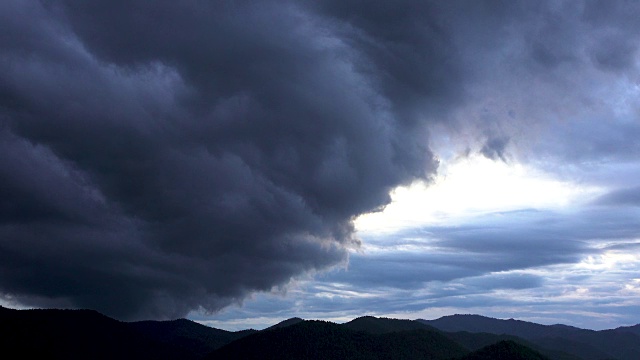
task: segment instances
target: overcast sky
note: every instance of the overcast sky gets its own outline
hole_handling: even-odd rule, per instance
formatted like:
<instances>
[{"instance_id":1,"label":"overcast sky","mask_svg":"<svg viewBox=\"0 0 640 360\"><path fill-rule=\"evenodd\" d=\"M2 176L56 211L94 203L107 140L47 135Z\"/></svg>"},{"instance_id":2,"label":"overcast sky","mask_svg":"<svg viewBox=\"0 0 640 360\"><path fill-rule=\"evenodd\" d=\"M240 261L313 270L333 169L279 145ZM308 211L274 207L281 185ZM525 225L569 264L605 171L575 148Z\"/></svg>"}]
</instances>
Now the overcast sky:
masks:
<instances>
[{"instance_id":1,"label":"overcast sky","mask_svg":"<svg viewBox=\"0 0 640 360\"><path fill-rule=\"evenodd\" d=\"M0 3L0 302L11 307L91 308L121 320L189 318L223 329L261 328L292 316L343 321L364 314L414 319L466 313L600 329L640 323L640 3L629 1L254 1L159 1L5 0Z\"/></svg>"}]
</instances>

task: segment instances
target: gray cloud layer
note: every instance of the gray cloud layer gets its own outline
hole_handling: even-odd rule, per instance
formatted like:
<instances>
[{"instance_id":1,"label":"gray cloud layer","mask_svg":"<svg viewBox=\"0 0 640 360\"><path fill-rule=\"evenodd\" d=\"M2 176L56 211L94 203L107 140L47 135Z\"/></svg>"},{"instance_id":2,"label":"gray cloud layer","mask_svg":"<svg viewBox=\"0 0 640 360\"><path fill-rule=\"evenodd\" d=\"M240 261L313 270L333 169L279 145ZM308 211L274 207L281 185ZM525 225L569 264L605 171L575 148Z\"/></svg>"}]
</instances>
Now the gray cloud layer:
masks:
<instances>
[{"instance_id":1,"label":"gray cloud layer","mask_svg":"<svg viewBox=\"0 0 640 360\"><path fill-rule=\"evenodd\" d=\"M263 295L240 309L231 307L216 317L215 325L232 328L238 324L252 323L252 318L266 317L265 325L295 315L301 316L349 319L367 313L380 316L435 317L446 314L477 312L503 318L516 317L551 323L563 322L590 328L608 328L638 323L637 275L640 264L636 255L640 246L636 237L640 231L639 212L625 208L611 208L598 205L574 212L534 211L519 211L485 215L474 223L462 226L432 226L391 234L379 234L365 237L364 252L353 252L348 271L332 271L316 276L314 280L299 285L296 292L285 297Z\"/></svg>"},{"instance_id":2,"label":"gray cloud layer","mask_svg":"<svg viewBox=\"0 0 640 360\"><path fill-rule=\"evenodd\" d=\"M431 174L436 162L426 145L424 123L403 112L406 107L390 95L411 85L444 89L446 82L432 83L430 76L439 76L450 66L439 56L400 64L382 62L383 54L371 54L335 34L330 22L295 3L267 2L255 5L226 2L62 2L10 1L3 4L1 69L1 167L0 288L5 296L28 305L91 307L121 318L174 317L200 307L213 312L256 291L287 283L292 276L345 262L348 247L358 245L352 236L352 217L387 204L391 187ZM421 67L422 78L400 74ZM433 96L426 90L413 101ZM378 73L390 73L380 80Z\"/></svg>"},{"instance_id":3,"label":"gray cloud layer","mask_svg":"<svg viewBox=\"0 0 640 360\"><path fill-rule=\"evenodd\" d=\"M348 247L357 246L351 221L355 216L385 206L391 188L433 174L438 164L425 139L429 124L450 118L450 112L476 96L474 85L496 82L499 92L514 87L513 79L550 84L545 90L563 91L572 82L557 74L567 67L617 74L632 70L638 43L627 35L638 33L637 10L595 3L439 2L405 1L401 3L345 1L302 2L110 1L32 1L5 1L0 6L0 120L0 278L0 291L4 297L26 305L89 307L123 319L177 317L199 308L214 312L252 293L285 284L294 276L346 262ZM525 101L505 118L487 113L478 117L488 156L503 158L516 133L508 126L510 121L528 121L516 115L535 106ZM592 152L608 155L611 136Z\"/></svg>"}]
</instances>

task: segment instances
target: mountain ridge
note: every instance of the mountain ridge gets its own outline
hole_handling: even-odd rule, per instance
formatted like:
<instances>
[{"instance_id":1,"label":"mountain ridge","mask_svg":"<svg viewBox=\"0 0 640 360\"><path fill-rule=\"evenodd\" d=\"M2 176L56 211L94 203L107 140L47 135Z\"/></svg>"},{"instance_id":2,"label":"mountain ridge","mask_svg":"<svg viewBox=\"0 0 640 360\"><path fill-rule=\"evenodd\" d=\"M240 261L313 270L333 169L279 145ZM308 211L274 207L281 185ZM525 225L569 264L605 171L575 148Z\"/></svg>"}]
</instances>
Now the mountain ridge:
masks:
<instances>
[{"instance_id":1,"label":"mountain ridge","mask_svg":"<svg viewBox=\"0 0 640 360\"><path fill-rule=\"evenodd\" d=\"M505 347L514 347L516 352L534 356L526 348L548 359L559 360L600 360L604 359L635 360L640 359L640 324L599 331L584 329L560 324L544 325L513 319L505 320L476 315L451 315L432 320L412 320L367 316L358 317L341 324L316 320L306 320L296 317L282 321L263 330L229 331L206 326L187 319L127 322L118 321L93 310L67 310L49 309L15 310L0 306L0 345L6 352L15 351L24 355L59 358L184 359L209 359L242 358L241 353L254 358L277 358L279 354L269 347L279 346L282 353L300 356L311 350L335 358L395 358L420 359L429 354L430 358L462 359L484 349L486 354L496 350L488 347L505 341L514 343ZM336 341L332 343L317 339L325 336Z\"/></svg>"},{"instance_id":2,"label":"mountain ridge","mask_svg":"<svg viewBox=\"0 0 640 360\"><path fill-rule=\"evenodd\" d=\"M340 324L316 320L306 320L292 325L260 332L226 345L210 354L206 359L216 360L235 359L395 359L450 359L464 356L468 351L439 332L422 329L377 333L353 330Z\"/></svg>"},{"instance_id":3,"label":"mountain ridge","mask_svg":"<svg viewBox=\"0 0 640 360\"><path fill-rule=\"evenodd\" d=\"M355 331L364 331L377 334L409 330L419 330L421 329L433 331L437 329L429 325L414 320L398 319L387 318L381 317L377 318L372 316L361 316L341 325Z\"/></svg>"},{"instance_id":4,"label":"mountain ridge","mask_svg":"<svg viewBox=\"0 0 640 360\"><path fill-rule=\"evenodd\" d=\"M579 328L561 324L545 325L520 320L510 319L506 320L487 317L479 315L464 314L448 315L432 320L419 319L418 321L428 324L446 332L466 331L476 333L488 333L498 335L511 335L524 339L542 348L551 349L564 353L570 354L586 360L599 360L607 358L626 360L635 360L640 359L640 334L635 332L640 326L636 325L631 327L603 330L599 331Z\"/></svg>"},{"instance_id":5,"label":"mountain ridge","mask_svg":"<svg viewBox=\"0 0 640 360\"><path fill-rule=\"evenodd\" d=\"M288 319L287 319L277 323L271 326L264 329L265 330L272 330L289 326L294 325L300 322L304 321L304 320L298 317L293 317Z\"/></svg>"}]
</instances>

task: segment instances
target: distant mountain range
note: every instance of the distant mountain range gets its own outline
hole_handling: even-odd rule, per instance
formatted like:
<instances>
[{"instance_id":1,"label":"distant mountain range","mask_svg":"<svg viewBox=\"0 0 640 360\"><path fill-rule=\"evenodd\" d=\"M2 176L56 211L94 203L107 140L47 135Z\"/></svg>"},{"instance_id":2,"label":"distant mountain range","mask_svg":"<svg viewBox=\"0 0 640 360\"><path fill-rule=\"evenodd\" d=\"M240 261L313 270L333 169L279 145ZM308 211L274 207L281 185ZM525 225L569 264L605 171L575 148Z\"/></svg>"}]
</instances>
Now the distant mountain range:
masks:
<instances>
[{"instance_id":1,"label":"distant mountain range","mask_svg":"<svg viewBox=\"0 0 640 360\"><path fill-rule=\"evenodd\" d=\"M640 325L600 331L587 330L563 325L543 325L517 320L501 320L475 315L452 315L433 320L402 320L364 316L343 324L294 318L286 320L261 331L251 330L232 332L208 327L189 320L125 322L118 321L91 310L15 310L0 307L0 347L3 353L19 354L18 358L113 359L313 359L359 359L534 360L550 359L561 360L640 360Z\"/></svg>"},{"instance_id":2,"label":"distant mountain range","mask_svg":"<svg viewBox=\"0 0 640 360\"><path fill-rule=\"evenodd\" d=\"M610 359L629 360L640 360L640 325L600 331L588 330L559 324L555 325L544 325L512 319L503 320L475 315L452 315L433 320L416 320L422 323L429 325L448 333L465 332L515 336L525 340L541 349L547 349L556 353L546 353L558 357L560 353L570 354L579 359L590 360Z\"/></svg>"}]
</instances>

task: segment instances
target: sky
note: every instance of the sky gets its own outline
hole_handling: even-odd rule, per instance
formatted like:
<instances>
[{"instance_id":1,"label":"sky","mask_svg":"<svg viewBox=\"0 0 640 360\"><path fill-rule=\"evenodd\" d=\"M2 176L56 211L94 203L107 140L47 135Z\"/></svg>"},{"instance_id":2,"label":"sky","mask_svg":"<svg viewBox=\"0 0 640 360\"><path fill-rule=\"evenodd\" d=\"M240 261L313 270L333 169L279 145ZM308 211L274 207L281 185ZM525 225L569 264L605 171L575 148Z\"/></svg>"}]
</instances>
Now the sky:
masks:
<instances>
[{"instance_id":1,"label":"sky","mask_svg":"<svg viewBox=\"0 0 640 360\"><path fill-rule=\"evenodd\" d=\"M90 308L121 320L188 318L221 329L263 328L292 316L343 322L362 315L417 319L464 313L600 329L640 323L640 21L640 3L629 1L382 1L334 0L220 1L6 0L0 6L0 305L18 308Z\"/></svg>"}]
</instances>

